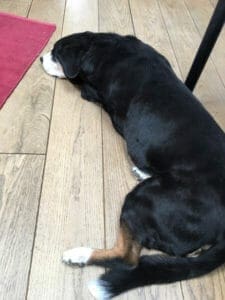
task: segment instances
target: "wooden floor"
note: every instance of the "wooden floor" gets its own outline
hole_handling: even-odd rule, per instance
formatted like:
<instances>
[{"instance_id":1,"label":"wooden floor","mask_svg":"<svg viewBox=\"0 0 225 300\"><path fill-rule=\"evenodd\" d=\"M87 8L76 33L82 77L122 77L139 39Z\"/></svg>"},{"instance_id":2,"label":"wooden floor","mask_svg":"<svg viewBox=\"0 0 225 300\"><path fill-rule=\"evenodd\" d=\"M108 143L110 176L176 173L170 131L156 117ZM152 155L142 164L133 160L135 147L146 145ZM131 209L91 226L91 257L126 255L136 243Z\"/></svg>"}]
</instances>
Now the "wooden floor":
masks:
<instances>
[{"instance_id":1,"label":"wooden floor","mask_svg":"<svg viewBox=\"0 0 225 300\"><path fill-rule=\"evenodd\" d=\"M0 300L20 300L26 298L30 300L68 300L73 299L84 300L93 299L87 290L87 281L95 278L104 271L95 267L83 269L73 269L61 263L62 252L68 248L81 245L96 247L111 246L115 238L120 210L125 195L136 183L130 172L130 167L123 141L114 131L107 115L97 106L80 99L80 93L74 87L64 80L55 80L44 73L37 59L0 112ZM50 49L55 41L62 36L78 31L111 31L123 34L134 34L154 47L167 57L179 76L184 80L217 0L47 0L0 0L0 10L32 18L57 23L57 30L45 50ZM225 299L225 268L220 268L211 274L202 278L168 285L153 286L129 292L117 299L153 299L186 300ZM196 89L195 93L225 130L225 30L223 30Z\"/></svg>"}]
</instances>

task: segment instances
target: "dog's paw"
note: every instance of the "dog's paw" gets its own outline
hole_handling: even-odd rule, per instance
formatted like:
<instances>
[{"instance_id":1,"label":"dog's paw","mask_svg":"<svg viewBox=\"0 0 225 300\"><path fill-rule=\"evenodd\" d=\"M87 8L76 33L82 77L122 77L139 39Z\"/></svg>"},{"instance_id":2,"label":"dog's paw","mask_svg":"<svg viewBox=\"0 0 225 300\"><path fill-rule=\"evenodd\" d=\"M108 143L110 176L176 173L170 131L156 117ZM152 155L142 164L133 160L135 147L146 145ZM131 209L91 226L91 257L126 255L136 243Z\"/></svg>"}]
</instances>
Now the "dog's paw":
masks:
<instances>
[{"instance_id":1,"label":"dog's paw","mask_svg":"<svg viewBox=\"0 0 225 300\"><path fill-rule=\"evenodd\" d=\"M111 299L112 295L111 294L108 290L107 286L103 280L99 279L98 280L94 280L90 282L89 281L88 288L93 297L98 300L104 300Z\"/></svg>"},{"instance_id":2,"label":"dog's paw","mask_svg":"<svg viewBox=\"0 0 225 300\"><path fill-rule=\"evenodd\" d=\"M135 166L132 167L132 172L137 179L138 181L142 181L146 179L151 177L150 174L144 172L139 169Z\"/></svg>"},{"instance_id":3,"label":"dog's paw","mask_svg":"<svg viewBox=\"0 0 225 300\"><path fill-rule=\"evenodd\" d=\"M63 253L62 260L65 263L70 265L74 265L83 266L87 264L94 250L92 248L84 247L78 247L66 251Z\"/></svg>"}]
</instances>

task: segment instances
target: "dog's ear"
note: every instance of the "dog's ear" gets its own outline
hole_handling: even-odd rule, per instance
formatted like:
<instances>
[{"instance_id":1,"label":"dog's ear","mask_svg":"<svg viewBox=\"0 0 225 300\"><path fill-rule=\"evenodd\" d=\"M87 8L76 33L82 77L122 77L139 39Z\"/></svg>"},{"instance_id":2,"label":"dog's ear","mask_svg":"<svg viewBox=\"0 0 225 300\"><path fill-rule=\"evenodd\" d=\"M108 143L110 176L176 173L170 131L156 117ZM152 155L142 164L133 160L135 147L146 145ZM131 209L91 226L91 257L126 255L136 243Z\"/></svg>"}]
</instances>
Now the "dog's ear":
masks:
<instances>
[{"instance_id":1,"label":"dog's ear","mask_svg":"<svg viewBox=\"0 0 225 300\"><path fill-rule=\"evenodd\" d=\"M78 66L79 65L73 64L75 63L68 61L70 60L64 59L66 60L63 60L61 64L64 72L67 78L73 79L73 78L77 77L78 74L80 70Z\"/></svg>"},{"instance_id":2,"label":"dog's ear","mask_svg":"<svg viewBox=\"0 0 225 300\"><path fill-rule=\"evenodd\" d=\"M60 53L57 58L62 66L64 72L67 78L73 79L73 78L77 77L77 76L81 70L85 72L85 74L90 74L93 72L94 66L94 57L92 54L92 50L90 47L87 52L81 51L76 53L76 55L69 50L65 50Z\"/></svg>"},{"instance_id":3,"label":"dog's ear","mask_svg":"<svg viewBox=\"0 0 225 300\"><path fill-rule=\"evenodd\" d=\"M73 48L71 47L61 47L56 49L55 48L54 55L56 60L58 60L62 67L64 72L65 76L70 79L75 78L78 74L80 70L80 53L75 56L75 52Z\"/></svg>"}]
</instances>

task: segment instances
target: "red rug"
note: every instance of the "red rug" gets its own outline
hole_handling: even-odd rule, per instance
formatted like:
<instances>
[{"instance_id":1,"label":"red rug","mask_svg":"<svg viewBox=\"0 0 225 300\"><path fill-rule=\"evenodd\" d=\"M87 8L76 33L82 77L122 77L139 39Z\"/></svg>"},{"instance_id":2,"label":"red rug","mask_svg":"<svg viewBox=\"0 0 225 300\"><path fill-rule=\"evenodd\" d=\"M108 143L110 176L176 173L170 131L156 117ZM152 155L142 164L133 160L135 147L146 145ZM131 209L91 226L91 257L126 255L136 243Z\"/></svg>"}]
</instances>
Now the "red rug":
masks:
<instances>
[{"instance_id":1,"label":"red rug","mask_svg":"<svg viewBox=\"0 0 225 300\"><path fill-rule=\"evenodd\" d=\"M16 16L10 14L0 13L0 108L1 108L11 93L15 88L32 63L42 50L57 27L55 25L32 20Z\"/></svg>"}]
</instances>

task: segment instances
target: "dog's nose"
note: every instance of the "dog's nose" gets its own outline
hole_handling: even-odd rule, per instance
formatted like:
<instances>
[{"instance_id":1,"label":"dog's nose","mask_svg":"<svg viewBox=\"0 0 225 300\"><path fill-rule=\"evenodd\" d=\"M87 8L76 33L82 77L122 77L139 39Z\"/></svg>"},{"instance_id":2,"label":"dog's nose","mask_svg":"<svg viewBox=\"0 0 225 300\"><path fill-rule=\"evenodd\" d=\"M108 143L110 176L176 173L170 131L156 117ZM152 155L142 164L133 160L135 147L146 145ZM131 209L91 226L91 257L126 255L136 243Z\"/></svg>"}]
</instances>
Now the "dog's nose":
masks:
<instances>
[{"instance_id":1,"label":"dog's nose","mask_svg":"<svg viewBox=\"0 0 225 300\"><path fill-rule=\"evenodd\" d=\"M43 62L43 57L41 55L40 60L42 64Z\"/></svg>"}]
</instances>

